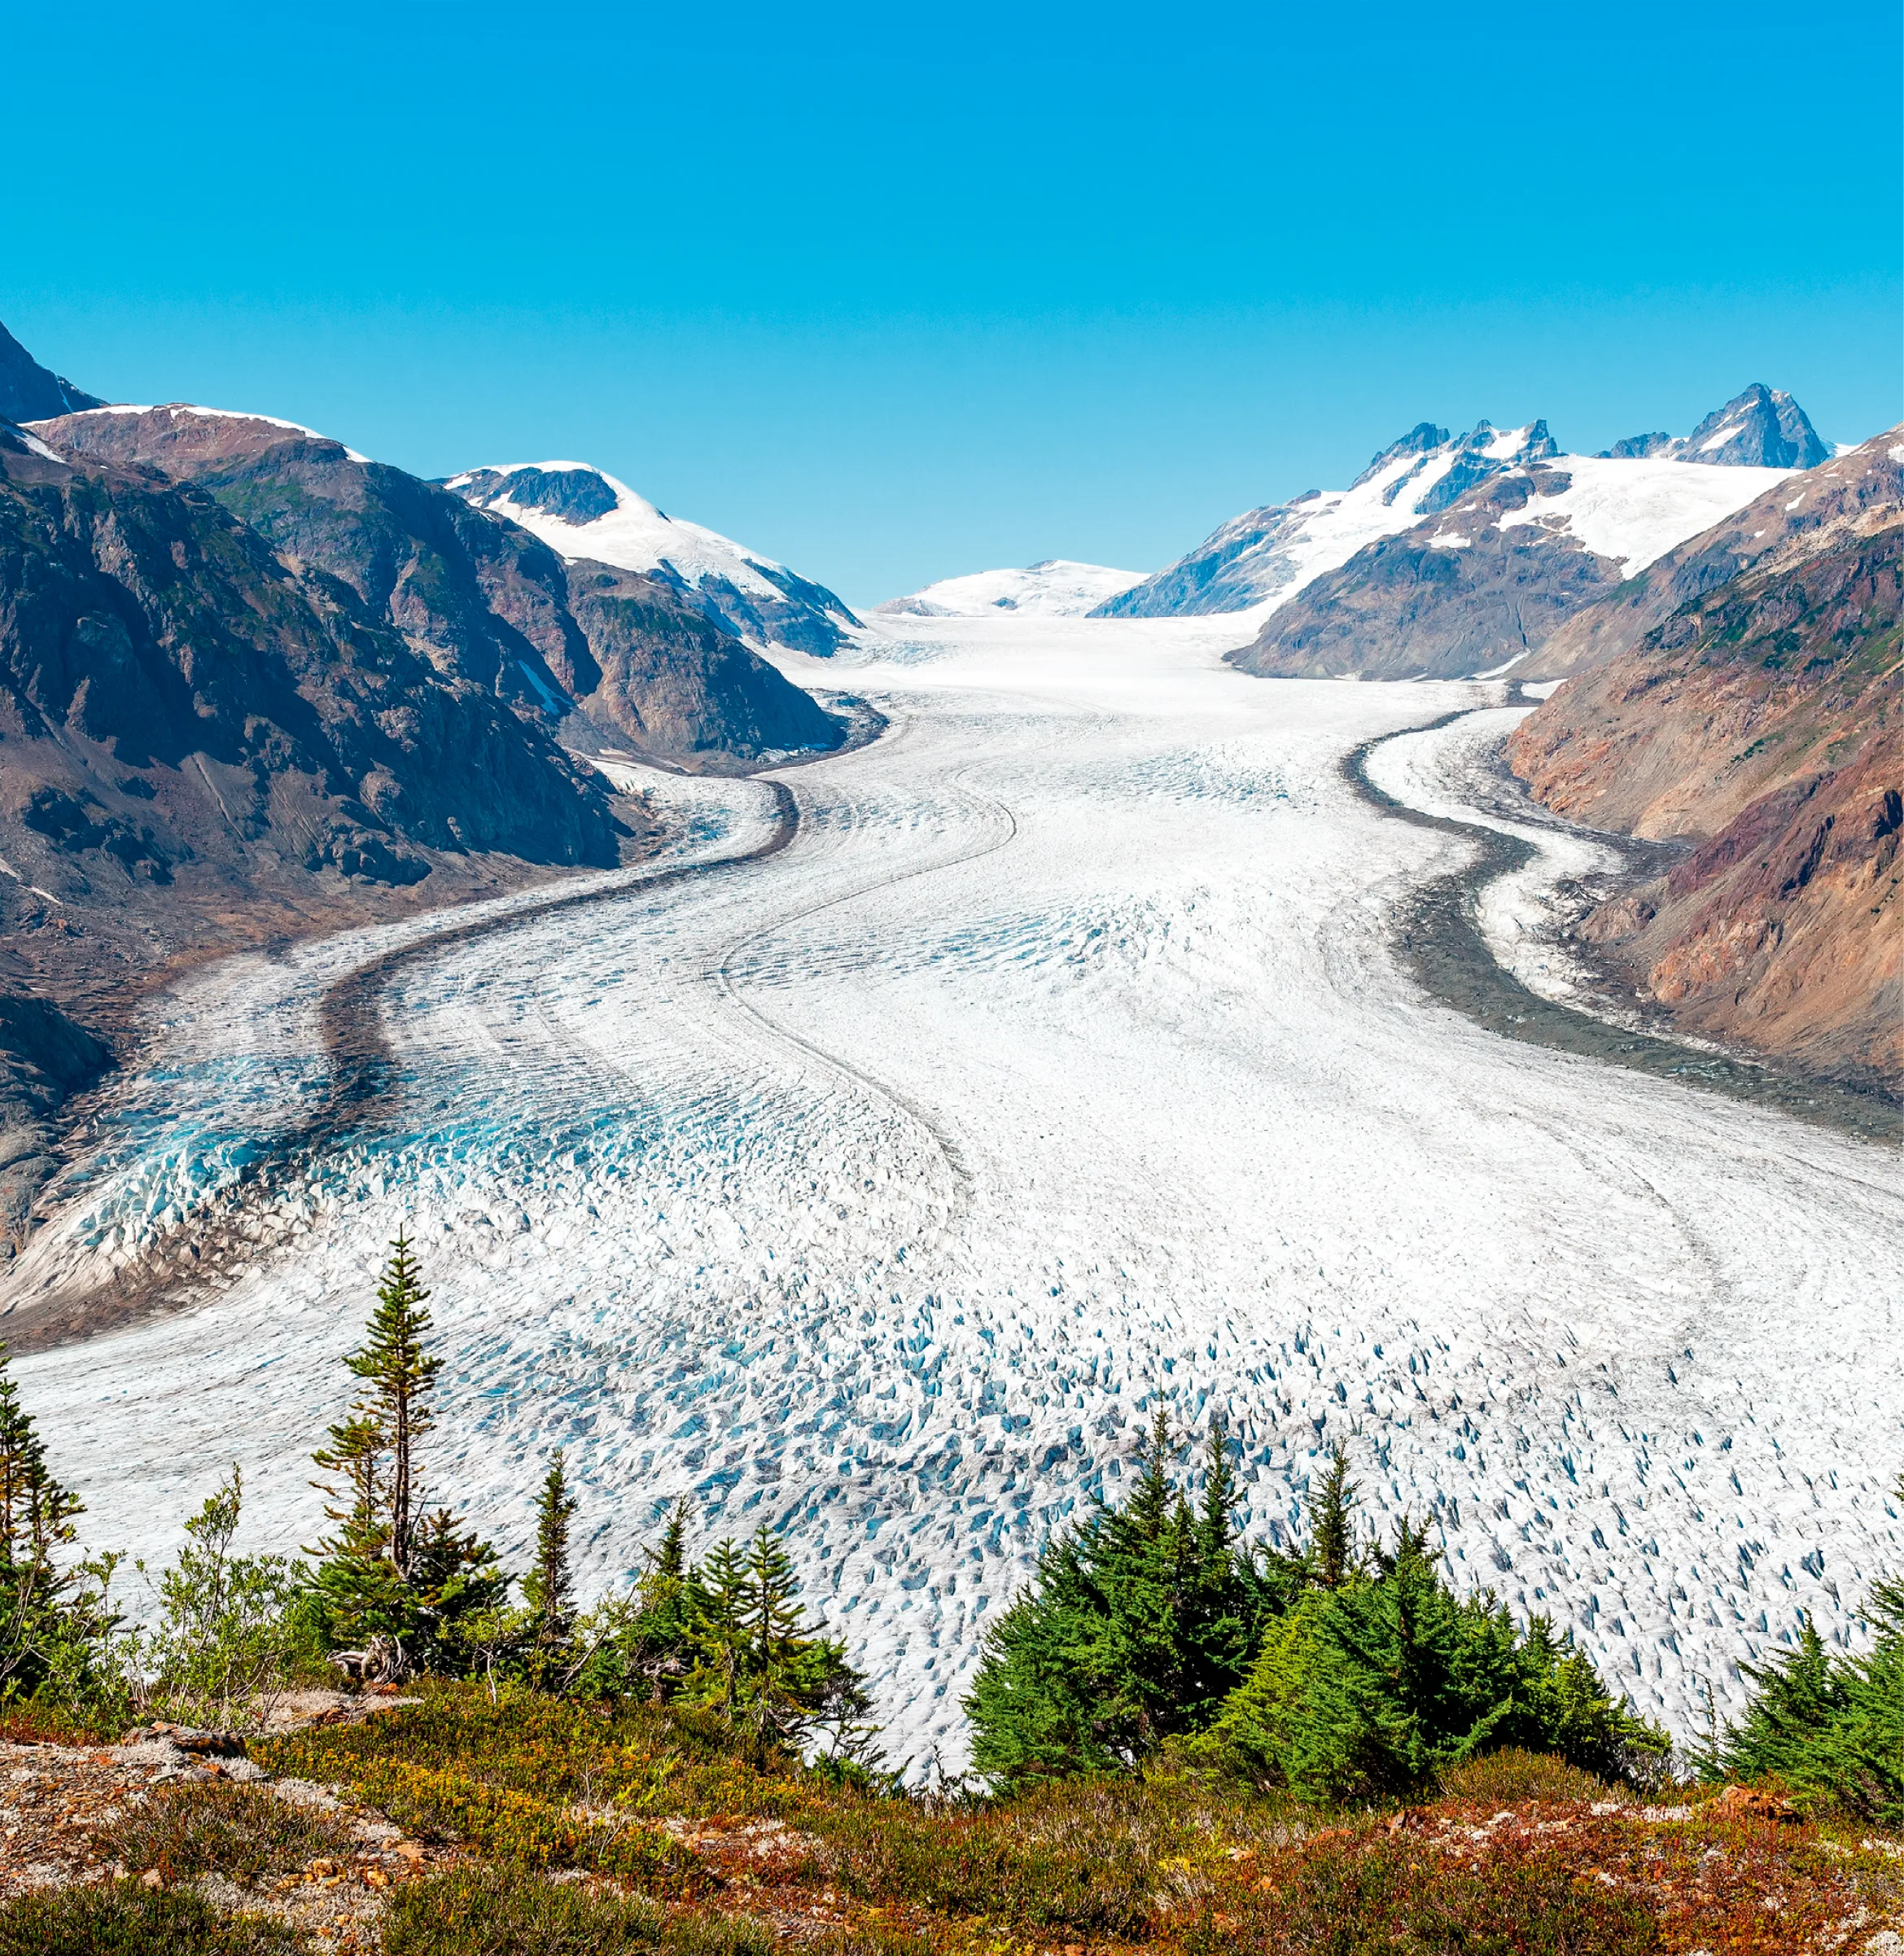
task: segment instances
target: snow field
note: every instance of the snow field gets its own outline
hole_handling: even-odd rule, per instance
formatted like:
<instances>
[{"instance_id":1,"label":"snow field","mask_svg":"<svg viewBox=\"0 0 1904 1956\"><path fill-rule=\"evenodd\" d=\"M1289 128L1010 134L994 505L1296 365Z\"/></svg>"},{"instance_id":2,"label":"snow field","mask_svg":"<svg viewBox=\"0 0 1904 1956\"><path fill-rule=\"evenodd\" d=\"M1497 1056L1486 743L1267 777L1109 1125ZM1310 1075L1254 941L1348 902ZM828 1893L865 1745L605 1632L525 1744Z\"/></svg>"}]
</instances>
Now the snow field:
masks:
<instances>
[{"instance_id":1,"label":"snow field","mask_svg":"<svg viewBox=\"0 0 1904 1956\"><path fill-rule=\"evenodd\" d=\"M959 1700L987 1624L1020 1586L1047 1532L1114 1493L1159 1392L1188 1440L1226 1417L1251 1533L1288 1544L1321 1451L1349 1446L1372 1523L1428 1516L1457 1577L1569 1626L1637 1704L1689 1735L1740 1697L1735 1661L1793 1635L1801 1608L1846 1644L1869 1576L1904 1565L1904 1532L1886 1492L1904 1455L1898 1283L1904 1227L1893 1156L1750 1106L1495 1038L1416 994L1385 947L1393 905L1466 845L1388 818L1351 794L1339 761L1359 741L1498 697L1482 687L1253 681L1219 663L1236 622L998 618L885 620L861 645L851 683L893 721L878 744L782 774L802 812L793 847L764 861L535 919L402 969L385 1001L401 1092L281 1191L309 1219L208 1307L20 1362L23 1393L88 1502L87 1539L160 1554L229 1459L243 1462L255 1538L289 1547L313 1537L309 1448L348 1397L338 1355L356 1341L386 1240L405 1222L419 1236L449 1367L431 1471L519 1560L545 1455L561 1444L580 1484L584 1588L626 1582L673 1499L692 1495L698 1546L768 1521L877 1689L893 1754L964 1754ZM240 960L199 977L151 1074L126 1090L147 1124L73 1190L68 1215L113 1216L124 1241L55 1221L11 1284L118 1253L152 1222L134 1197L164 1160L173 1195L314 1092L316 993L370 948L362 935L298 952L287 976ZM1432 744L1377 757L1412 798L1454 793ZM726 801L689 846L716 852L748 819ZM759 794L749 783L672 782L677 796Z\"/></svg>"}]
</instances>

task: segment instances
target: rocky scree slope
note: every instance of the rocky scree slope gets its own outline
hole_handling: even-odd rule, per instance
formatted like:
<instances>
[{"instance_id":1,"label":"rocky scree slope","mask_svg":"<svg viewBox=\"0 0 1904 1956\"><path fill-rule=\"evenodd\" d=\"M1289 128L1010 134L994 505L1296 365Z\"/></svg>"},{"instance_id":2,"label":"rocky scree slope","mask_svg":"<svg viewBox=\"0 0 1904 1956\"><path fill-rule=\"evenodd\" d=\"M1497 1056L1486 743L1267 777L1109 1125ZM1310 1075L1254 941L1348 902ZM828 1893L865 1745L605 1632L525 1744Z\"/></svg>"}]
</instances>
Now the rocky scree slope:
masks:
<instances>
[{"instance_id":1,"label":"rocky scree slope","mask_svg":"<svg viewBox=\"0 0 1904 1956\"><path fill-rule=\"evenodd\" d=\"M1510 764L1541 801L1579 822L1639 836L1685 838L1694 847L1666 876L1591 911L1580 927L1689 1031L1757 1047L1854 1083L1904 1089L1899 839L1904 820L1904 427L1768 491L1730 523L1662 558L1609 610L1607 662L1569 682L1517 729L1508 746Z\"/></svg>"},{"instance_id":2,"label":"rocky scree slope","mask_svg":"<svg viewBox=\"0 0 1904 1956\"><path fill-rule=\"evenodd\" d=\"M589 559L645 574L663 582L725 632L758 645L777 645L816 657L830 657L860 622L834 593L711 530L671 517L616 479L581 462L544 462L477 469L447 479L443 485L475 507L490 510L530 531L567 559Z\"/></svg>"},{"instance_id":3,"label":"rocky scree slope","mask_svg":"<svg viewBox=\"0 0 1904 1956\"><path fill-rule=\"evenodd\" d=\"M1552 449L1513 456L1483 475L1453 469L1420 504L1425 519L1370 541L1313 577L1265 619L1254 643L1230 656L1241 668L1262 676L1458 678L1516 669L1534 676L1534 659L1571 619L1616 593L1663 552L1721 520L1784 476L1795 455L1823 460L1829 453L1792 399L1756 384L1713 414L1685 440L1638 436L1598 457L1560 456Z\"/></svg>"},{"instance_id":4,"label":"rocky scree slope","mask_svg":"<svg viewBox=\"0 0 1904 1956\"><path fill-rule=\"evenodd\" d=\"M612 865L630 834L600 778L576 768L549 731L465 676L434 666L349 585L313 567L294 566L204 492L155 472L71 457L11 424L0 424L0 1232L16 1240L27 1201L45 1171L46 1122L62 1099L98 1074L107 1056L96 1033L124 1023L129 998L155 970L177 960L372 912L350 893L412 887L435 873L440 901L495 882L474 864L494 851L522 864Z\"/></svg>"},{"instance_id":5,"label":"rocky scree slope","mask_svg":"<svg viewBox=\"0 0 1904 1956\"><path fill-rule=\"evenodd\" d=\"M173 405L147 409L108 409L37 424L32 431L58 449L125 466L146 465L199 486L294 562L330 574L385 618L439 672L471 683L558 729L565 744L586 753L606 746L681 767L728 772L803 750L831 750L844 737L841 724L664 579L584 559L567 560L519 525L401 470L359 457L336 441L266 419Z\"/></svg>"}]
</instances>

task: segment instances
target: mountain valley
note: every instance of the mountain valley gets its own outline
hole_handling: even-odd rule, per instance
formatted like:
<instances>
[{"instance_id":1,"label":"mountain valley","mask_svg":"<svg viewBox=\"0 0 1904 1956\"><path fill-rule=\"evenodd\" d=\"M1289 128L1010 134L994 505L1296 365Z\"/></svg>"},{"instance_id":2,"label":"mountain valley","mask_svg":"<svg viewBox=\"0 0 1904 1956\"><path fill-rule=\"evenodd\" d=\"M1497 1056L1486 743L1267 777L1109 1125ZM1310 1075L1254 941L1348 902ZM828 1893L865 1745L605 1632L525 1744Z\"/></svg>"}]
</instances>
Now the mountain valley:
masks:
<instances>
[{"instance_id":1,"label":"mountain valley","mask_svg":"<svg viewBox=\"0 0 1904 1956\"><path fill-rule=\"evenodd\" d=\"M1319 1461L1339 1442L1363 1477L1369 1526L1423 1525L1457 1586L1553 1619L1639 1709L1686 1739L1808 1620L1852 1650L1865 1575L1904 1554L1889 1485L1901 1346L1880 1297L1904 1245L1877 1127L1897 1095L1898 630L1904 436L1832 453L1788 396L1751 387L1684 436L1568 456L1544 426L1413 428L1344 489L1251 512L1154 575L1063 559L942 579L857 616L829 589L575 462L536 462L425 479L271 416L97 403L30 361L0 366L31 420L0 425L0 1207L9 1343L98 1527L147 1547L208 1476L243 1455L250 1524L280 1546L309 1530L309 1418L343 1410L335 1366L393 1230L422 1245L447 1363L438 1469L510 1554L529 1540L532 1472L560 1446L589 1506L577 1569L592 1594L625 1587L676 1500L703 1543L768 1522L904 1749L965 1757L961 1698L986 1636L1055 1529L1120 1486L1150 1411L1234 1442L1239 1527L1276 1547L1293 1543ZM1680 1074L1493 1030L1411 975L1423 891L1455 889L1447 917L1528 993L1584 1017L1602 1003L1561 968L1609 971L1690 1040ZM1858 1091L1880 1117L1858 1129L1699 1084L1709 1048ZM1547 881L1473 866L1489 831L1548 847Z\"/></svg>"}]
</instances>

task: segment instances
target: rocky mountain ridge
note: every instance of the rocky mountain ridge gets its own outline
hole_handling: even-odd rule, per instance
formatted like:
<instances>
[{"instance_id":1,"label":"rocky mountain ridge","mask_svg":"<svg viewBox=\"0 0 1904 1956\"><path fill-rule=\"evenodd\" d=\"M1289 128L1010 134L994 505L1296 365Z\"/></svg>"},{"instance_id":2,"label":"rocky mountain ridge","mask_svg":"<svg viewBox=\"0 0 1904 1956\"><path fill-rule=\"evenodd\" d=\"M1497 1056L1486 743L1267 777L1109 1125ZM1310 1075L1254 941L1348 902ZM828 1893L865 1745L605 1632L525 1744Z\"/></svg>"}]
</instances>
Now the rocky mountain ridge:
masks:
<instances>
[{"instance_id":1,"label":"rocky mountain ridge","mask_svg":"<svg viewBox=\"0 0 1904 1956\"><path fill-rule=\"evenodd\" d=\"M1457 678L1512 671L1529 678L1555 673L1548 642L1623 593L1660 554L1722 520L1794 469L1823 462L1831 453L1792 398L1756 383L1702 421L1690 437L1636 436L1595 457L1529 453L1478 478L1453 469L1420 503L1424 520L1370 542L1311 580L1263 620L1254 643L1231 655L1232 663L1258 676Z\"/></svg>"},{"instance_id":2,"label":"rocky mountain ridge","mask_svg":"<svg viewBox=\"0 0 1904 1956\"><path fill-rule=\"evenodd\" d=\"M1311 490L1286 503L1263 506L1231 519L1186 556L1103 603L1093 615L1113 618L1201 615L1246 610L1286 598L1376 538L1404 530L1473 486L1521 463L1544 459L1556 451L1544 421L1499 431L1485 420L1460 437L1424 422L1377 455L1345 492Z\"/></svg>"},{"instance_id":3,"label":"rocky mountain ridge","mask_svg":"<svg viewBox=\"0 0 1904 1956\"><path fill-rule=\"evenodd\" d=\"M547 462L475 470L444 479L443 485L475 506L500 514L534 534L566 558L593 560L658 578L730 635L759 646L777 645L817 657L830 656L860 622L836 594L708 528L669 516L618 479L583 462Z\"/></svg>"},{"instance_id":4,"label":"rocky mountain ridge","mask_svg":"<svg viewBox=\"0 0 1904 1956\"><path fill-rule=\"evenodd\" d=\"M3 326L0 324L0 420L19 425L37 418L103 405L102 400L38 363Z\"/></svg>"},{"instance_id":5,"label":"rocky mountain ridge","mask_svg":"<svg viewBox=\"0 0 1904 1956\"><path fill-rule=\"evenodd\" d=\"M1601 459L1632 459L1661 457L1705 465L1808 470L1827 460L1834 451L1819 438L1804 411L1790 394L1755 383L1726 405L1705 418L1687 436L1676 440L1663 431L1626 438L1599 454Z\"/></svg>"},{"instance_id":6,"label":"rocky mountain ridge","mask_svg":"<svg viewBox=\"0 0 1904 1956\"><path fill-rule=\"evenodd\" d=\"M1317 492L1232 519L1189 555L1103 607L1104 615L1250 611L1254 641L1231 656L1241 669L1264 676L1460 677L1508 668L1530 659L1569 618L1614 592L1661 553L1731 514L1789 469L1824 459L1830 453L1792 397L1755 383L1702 421L1690 437L1636 436L1595 457L1563 454L1543 422L1502 435L1485 422L1459 439L1425 422L1380 453L1345 492Z\"/></svg>"},{"instance_id":7,"label":"rocky mountain ridge","mask_svg":"<svg viewBox=\"0 0 1904 1956\"><path fill-rule=\"evenodd\" d=\"M585 752L605 744L678 766L722 768L838 744L843 731L814 702L662 580L581 558L565 559L517 524L399 470L365 460L335 440L260 417L216 414L176 405L141 410L107 409L36 424L32 432L65 453L126 466L150 466L200 486L291 561L344 580L439 670L474 682L521 711L549 720L567 745Z\"/></svg>"}]
</instances>

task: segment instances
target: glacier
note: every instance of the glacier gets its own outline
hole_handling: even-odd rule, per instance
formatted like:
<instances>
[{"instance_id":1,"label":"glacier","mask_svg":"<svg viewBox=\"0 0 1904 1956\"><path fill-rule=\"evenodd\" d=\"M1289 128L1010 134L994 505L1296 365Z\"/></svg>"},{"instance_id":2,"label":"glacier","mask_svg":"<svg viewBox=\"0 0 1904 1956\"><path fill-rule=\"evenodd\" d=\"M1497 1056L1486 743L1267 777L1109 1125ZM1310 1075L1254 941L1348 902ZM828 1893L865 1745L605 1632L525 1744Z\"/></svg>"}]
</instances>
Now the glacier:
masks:
<instances>
[{"instance_id":1,"label":"glacier","mask_svg":"<svg viewBox=\"0 0 1904 1956\"><path fill-rule=\"evenodd\" d=\"M1683 1085L1499 1039L1420 995L1390 952L1391 917L1412 890L1464 860L1461 836L1405 825L1355 794L1343 756L1379 735L1371 772L1420 806L1453 805L1453 755L1510 724L1499 684L1258 681L1223 664L1235 619L1102 619L881 617L831 660L776 655L796 679L838 673L891 723L873 745L747 781L638 775L674 825L663 860L501 899L200 969L150 1007L143 1058L107 1096L50 1217L4 1279L17 1317L138 1268L166 1271L174 1306L15 1361L24 1398L88 1507L83 1538L160 1558L231 1461L244 1468L249 1543L293 1550L320 1526L309 1452L349 1396L343 1367L396 1229L418 1238L446 1367L427 1476L521 1564L546 1455L568 1449L584 1591L626 1585L672 1501L689 1495L697 1548L764 1521L782 1534L814 1608L870 1675L893 1757L965 1757L961 1699L987 1628L1025 1581L1046 1535L1116 1493L1160 1395L1187 1447L1220 1416L1236 1455L1246 1531L1287 1546L1324 1450L1346 1444L1373 1524L1426 1521L1456 1580L1569 1628L1637 1706L1690 1738L1741 1701L1737 1661L1790 1643L1805 1610L1838 1647L1858 1646L1865 1586L1904 1562L1893 1481L1904 1455L1904 1214L1894 1152ZM329 1114L325 1000L405 945L375 996L389 1077L346 1117ZM1506 953L1540 897L1538 876L1481 904ZM790 794L799 825L786 848L757 855ZM1593 838L1557 838L1549 872L1592 860ZM190 1246L209 1233L236 1249L195 1270Z\"/></svg>"}]
</instances>

